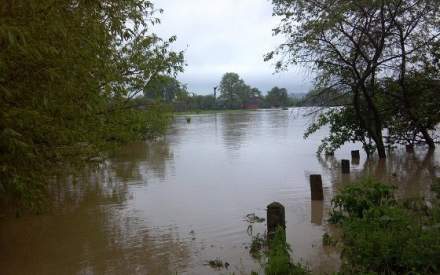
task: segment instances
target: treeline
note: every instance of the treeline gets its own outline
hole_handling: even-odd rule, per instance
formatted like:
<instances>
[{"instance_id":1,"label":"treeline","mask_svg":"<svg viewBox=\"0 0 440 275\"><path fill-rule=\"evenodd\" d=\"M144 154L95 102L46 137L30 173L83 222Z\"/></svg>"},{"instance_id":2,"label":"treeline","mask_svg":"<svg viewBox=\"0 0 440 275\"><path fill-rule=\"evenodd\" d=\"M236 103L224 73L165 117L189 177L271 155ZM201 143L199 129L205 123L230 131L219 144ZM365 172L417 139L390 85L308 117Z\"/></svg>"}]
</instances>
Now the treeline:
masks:
<instances>
[{"instance_id":1,"label":"treeline","mask_svg":"<svg viewBox=\"0 0 440 275\"><path fill-rule=\"evenodd\" d=\"M139 106L143 106L156 102L160 102L170 105L175 112L206 110L223 110L269 108L282 108L292 106L296 106L300 103L300 99L290 95L285 88L274 87L265 95L258 89L248 85L235 73L225 73L219 84L210 95L199 95L189 92L187 87L171 76L162 75L147 85L143 91L143 96L135 99Z\"/></svg>"},{"instance_id":2,"label":"treeline","mask_svg":"<svg viewBox=\"0 0 440 275\"><path fill-rule=\"evenodd\" d=\"M183 70L183 54L169 49L175 38L163 39L150 32L151 26L160 22L155 16L156 10L149 0L131 0L127 1L111 0L93 1L53 0L1 0L0 5L0 205L14 206L21 208L39 209L46 195L46 186L56 170L79 166L99 157L105 157L106 150L116 145L136 139L152 138L164 132L170 120L170 113L167 108L157 103L137 108L134 98L143 92L144 88L159 75L166 74L172 75Z\"/></svg>"},{"instance_id":3,"label":"treeline","mask_svg":"<svg viewBox=\"0 0 440 275\"><path fill-rule=\"evenodd\" d=\"M437 126L440 122L440 2L429 0L414 0L402 1L398 0L336 1L330 0L318 1L309 1L273 0L274 8L274 15L281 18L280 26L274 31L287 39L280 47L266 56L268 60L277 56L282 58L277 64L281 70L290 64L308 64L316 75L314 91L307 97L314 105L339 107L324 110L307 132L306 137L326 124L330 127L330 135L324 139L320 150L330 154L346 142L362 142L368 155L376 151L380 158L386 158L386 145L423 143L433 150L437 141L435 135Z\"/></svg>"}]
</instances>

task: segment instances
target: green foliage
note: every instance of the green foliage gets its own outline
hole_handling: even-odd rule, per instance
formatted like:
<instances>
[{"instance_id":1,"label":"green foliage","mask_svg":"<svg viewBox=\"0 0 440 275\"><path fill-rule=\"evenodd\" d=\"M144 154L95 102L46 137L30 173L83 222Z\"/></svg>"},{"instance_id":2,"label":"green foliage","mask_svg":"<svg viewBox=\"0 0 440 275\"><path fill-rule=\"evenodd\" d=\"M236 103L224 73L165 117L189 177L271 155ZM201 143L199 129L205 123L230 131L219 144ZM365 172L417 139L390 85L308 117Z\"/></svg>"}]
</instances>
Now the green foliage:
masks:
<instances>
[{"instance_id":1,"label":"green foliage","mask_svg":"<svg viewBox=\"0 0 440 275\"><path fill-rule=\"evenodd\" d=\"M285 233L283 228L278 228L273 238L269 243L268 260L267 264L265 268L265 273L268 275L288 275L311 274L306 268L299 264L295 264L291 262L290 255L290 248L286 241Z\"/></svg>"},{"instance_id":2,"label":"green foliage","mask_svg":"<svg viewBox=\"0 0 440 275\"><path fill-rule=\"evenodd\" d=\"M151 33L149 28L160 21L152 15L155 10L151 2L146 0L107 0L103 1L5 0L0 3L0 134L0 199L23 208L37 209L45 195L45 187L53 171L59 167L84 165L87 160L100 155L113 146L130 140L155 137L163 132L170 117L161 106L155 105L141 109L134 98L143 91L149 82L161 74L173 74L183 69L183 55L169 50L175 38L164 40Z\"/></svg>"},{"instance_id":3,"label":"green foliage","mask_svg":"<svg viewBox=\"0 0 440 275\"><path fill-rule=\"evenodd\" d=\"M440 100L437 95L440 85L438 74L431 74L425 69L418 72L413 72L406 77L405 82L405 90L404 99L407 105L411 105L411 109L401 108L401 97L392 96L386 97L382 97L382 104L386 114L386 120L392 143L397 144L411 144L421 142L425 138L420 133L420 129L423 129L435 131L436 126L440 121ZM394 95L399 94L400 86L399 82L392 79L385 79L381 84L381 89L383 89L383 93ZM434 140L436 143L440 140Z\"/></svg>"},{"instance_id":4,"label":"green foliage","mask_svg":"<svg viewBox=\"0 0 440 275\"><path fill-rule=\"evenodd\" d=\"M224 106L228 109L236 109L241 108L241 106L248 97L251 88L240 78L238 74L234 73L225 73L223 76L219 86L220 95L219 100L223 102Z\"/></svg>"},{"instance_id":5,"label":"green foliage","mask_svg":"<svg viewBox=\"0 0 440 275\"><path fill-rule=\"evenodd\" d=\"M341 192L332 199L332 208L331 217L334 221L336 217L355 218L362 218L367 211L374 207L380 207L386 205L391 205L395 204L393 197L393 187L381 183L371 178L366 178L359 182L348 186Z\"/></svg>"},{"instance_id":6,"label":"green foliage","mask_svg":"<svg viewBox=\"0 0 440 275\"><path fill-rule=\"evenodd\" d=\"M207 263L211 268L216 269L220 269L224 267L224 262L219 259L215 259L213 260L209 260Z\"/></svg>"},{"instance_id":7,"label":"green foliage","mask_svg":"<svg viewBox=\"0 0 440 275\"><path fill-rule=\"evenodd\" d=\"M323 246L335 246L337 243L337 241L327 233L324 233L322 237L322 240Z\"/></svg>"},{"instance_id":8,"label":"green foliage","mask_svg":"<svg viewBox=\"0 0 440 275\"><path fill-rule=\"evenodd\" d=\"M266 96L265 100L269 106L274 107L283 107L288 106L289 102L287 91L285 88L283 88L273 87L268 93Z\"/></svg>"},{"instance_id":9,"label":"green foliage","mask_svg":"<svg viewBox=\"0 0 440 275\"><path fill-rule=\"evenodd\" d=\"M149 82L147 86L143 89L143 93L146 98L154 99L168 103L173 102L180 93L186 93L186 87L173 77L165 75L160 75L153 80Z\"/></svg>"},{"instance_id":10,"label":"green foliage","mask_svg":"<svg viewBox=\"0 0 440 275\"><path fill-rule=\"evenodd\" d=\"M424 140L432 149L436 146L429 132L439 123L438 114L439 97L435 95L439 81L438 66L440 10L438 1L381 1L367 0L363 1L327 0L320 1L292 0L273 0L273 15L281 19L273 34L282 36L284 40L280 46L266 56L266 61L279 56L276 68L280 70L286 69L292 64L306 64L316 73L315 86L309 96L313 105L326 106L342 105L351 107L354 120L343 120L343 125L354 131L361 129L364 139L371 139L381 159L387 157L382 134L383 128L391 128L398 137L406 137L408 133L418 135L417 141ZM344 138L345 133L336 131L334 136L327 139L323 147L336 148L354 136ZM393 89L384 86L385 79L393 84ZM415 141L416 137L410 137L410 141ZM373 147L368 146L367 153ZM339 109L342 113L347 110Z\"/></svg>"},{"instance_id":11,"label":"green foliage","mask_svg":"<svg viewBox=\"0 0 440 275\"><path fill-rule=\"evenodd\" d=\"M255 235L257 236L252 236L252 240L249 251L250 254L253 258L260 259L262 255L263 249L265 248L266 244L266 239L264 238L259 234Z\"/></svg>"},{"instance_id":12,"label":"green foliage","mask_svg":"<svg viewBox=\"0 0 440 275\"><path fill-rule=\"evenodd\" d=\"M437 178L436 180L431 187L431 190L438 199L440 199L440 178Z\"/></svg>"},{"instance_id":13,"label":"green foliage","mask_svg":"<svg viewBox=\"0 0 440 275\"><path fill-rule=\"evenodd\" d=\"M346 187L333 201L332 220L340 225L343 233L342 242L342 255L343 263L341 274L438 274L440 266L440 219L438 201L433 201L433 208L426 207L426 202L422 200L402 203L396 201L393 195L391 187L373 180L367 179Z\"/></svg>"},{"instance_id":14,"label":"green foliage","mask_svg":"<svg viewBox=\"0 0 440 275\"><path fill-rule=\"evenodd\" d=\"M334 107L321 112L313 123L308 126L303 138L307 138L324 126L328 125L330 129L327 137L323 138L317 152L320 155L323 151L327 154L331 154L342 146L348 142L361 142L365 151L366 151L368 156L373 152L375 148L370 139L367 132L360 126L352 108L348 107Z\"/></svg>"},{"instance_id":15,"label":"green foliage","mask_svg":"<svg viewBox=\"0 0 440 275\"><path fill-rule=\"evenodd\" d=\"M301 106L325 107L343 106L347 106L350 102L349 101L349 97L343 93L337 90L333 89L325 88L327 89L311 89L304 97L300 102Z\"/></svg>"}]
</instances>

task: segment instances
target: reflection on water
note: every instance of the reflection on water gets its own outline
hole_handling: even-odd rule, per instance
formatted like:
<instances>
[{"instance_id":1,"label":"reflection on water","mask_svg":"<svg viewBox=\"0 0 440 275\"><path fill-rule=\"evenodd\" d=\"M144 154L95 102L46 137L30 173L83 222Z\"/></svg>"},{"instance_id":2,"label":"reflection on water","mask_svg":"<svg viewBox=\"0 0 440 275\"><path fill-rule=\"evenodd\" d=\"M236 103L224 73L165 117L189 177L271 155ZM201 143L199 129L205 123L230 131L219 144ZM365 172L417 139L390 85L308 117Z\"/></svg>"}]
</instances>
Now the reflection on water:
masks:
<instances>
[{"instance_id":1,"label":"reflection on water","mask_svg":"<svg viewBox=\"0 0 440 275\"><path fill-rule=\"evenodd\" d=\"M130 181L133 182L148 182L148 178L152 177L164 180L169 172L168 169L173 169L173 154L167 142L163 139L151 144L140 142L125 146L123 150L120 151L111 163L111 169L114 175L112 176L124 182Z\"/></svg>"},{"instance_id":2,"label":"reflection on water","mask_svg":"<svg viewBox=\"0 0 440 275\"><path fill-rule=\"evenodd\" d=\"M317 225L322 225L323 220L324 208L324 202L314 200L316 201L311 201L311 223Z\"/></svg>"},{"instance_id":3,"label":"reflection on water","mask_svg":"<svg viewBox=\"0 0 440 275\"><path fill-rule=\"evenodd\" d=\"M322 233L333 230L326 223L332 195L336 190L362 176L371 175L397 185L400 197L429 196L429 186L433 178L439 175L439 153L427 153L422 147L410 154L398 149L385 161L373 160L367 161L364 154L358 163L352 162L350 175L341 174L340 160L350 157L350 150L360 148L359 144L350 144L338 151L335 156L316 156L315 152L325 129L306 141L302 138L307 120L296 114L304 109L286 111L272 110L194 115L190 124L186 123L185 117L177 117L167 136L159 141L130 144L119 151L100 169L86 169L77 175L61 175L50 190L56 203L52 211L43 215L0 220L0 274L151 274L209 274L260 270L259 266L249 255L248 249L250 241L244 216L250 213L265 217L265 207L275 200L286 206L287 238L292 247L295 259L304 261L317 273L337 270L339 263L337 251L322 247ZM309 174L322 174L325 200L321 202L310 201ZM214 271L204 264L215 257L231 264L228 270ZM265 224L254 225L254 233L265 231Z\"/></svg>"}]
</instances>

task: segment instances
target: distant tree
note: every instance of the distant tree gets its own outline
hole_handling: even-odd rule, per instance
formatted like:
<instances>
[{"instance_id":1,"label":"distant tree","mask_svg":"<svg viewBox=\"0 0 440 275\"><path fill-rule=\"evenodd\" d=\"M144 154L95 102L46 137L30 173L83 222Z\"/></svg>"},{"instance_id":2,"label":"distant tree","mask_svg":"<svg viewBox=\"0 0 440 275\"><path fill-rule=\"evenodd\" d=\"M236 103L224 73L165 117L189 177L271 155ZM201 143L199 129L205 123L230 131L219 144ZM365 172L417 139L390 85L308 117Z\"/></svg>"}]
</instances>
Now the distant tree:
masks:
<instances>
[{"instance_id":1,"label":"distant tree","mask_svg":"<svg viewBox=\"0 0 440 275\"><path fill-rule=\"evenodd\" d=\"M250 93L251 97L260 98L262 97L262 92L257 88L251 88L251 89Z\"/></svg>"},{"instance_id":2,"label":"distant tree","mask_svg":"<svg viewBox=\"0 0 440 275\"><path fill-rule=\"evenodd\" d=\"M159 100L168 103L170 103L174 101L178 93L186 89L187 88L178 81L178 80L171 76L165 75L160 75L146 85L143 90L143 93L146 98Z\"/></svg>"},{"instance_id":3,"label":"distant tree","mask_svg":"<svg viewBox=\"0 0 440 275\"><path fill-rule=\"evenodd\" d=\"M192 98L191 109L196 110L211 110L216 109L216 107L215 100L213 95L193 95Z\"/></svg>"},{"instance_id":4,"label":"distant tree","mask_svg":"<svg viewBox=\"0 0 440 275\"><path fill-rule=\"evenodd\" d=\"M284 88L273 87L268 93L265 98L265 99L267 103L270 107L283 107L288 106L289 102L287 90Z\"/></svg>"},{"instance_id":5,"label":"distant tree","mask_svg":"<svg viewBox=\"0 0 440 275\"><path fill-rule=\"evenodd\" d=\"M223 76L221 81L219 85L219 89L220 95L219 100L223 102L224 106L229 109L235 109L240 108L243 103L247 98L250 91L250 87L246 85L244 81L240 78L238 74L234 73L227 73L223 75Z\"/></svg>"}]
</instances>

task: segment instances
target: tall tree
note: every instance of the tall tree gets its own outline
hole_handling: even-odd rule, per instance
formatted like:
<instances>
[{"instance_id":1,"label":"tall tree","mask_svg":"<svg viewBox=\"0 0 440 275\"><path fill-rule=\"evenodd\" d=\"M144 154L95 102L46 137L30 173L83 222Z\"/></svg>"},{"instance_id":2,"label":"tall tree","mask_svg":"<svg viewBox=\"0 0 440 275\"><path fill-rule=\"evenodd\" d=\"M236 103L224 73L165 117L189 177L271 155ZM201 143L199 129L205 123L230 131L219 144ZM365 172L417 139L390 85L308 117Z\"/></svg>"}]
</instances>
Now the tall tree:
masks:
<instances>
[{"instance_id":1,"label":"tall tree","mask_svg":"<svg viewBox=\"0 0 440 275\"><path fill-rule=\"evenodd\" d=\"M147 112L132 108L132 99L142 92L145 86L160 74L173 74L183 69L183 56L181 52L172 52L169 48L175 37L164 40L151 33L150 27L160 22L154 15L155 8L149 0L105 0L101 1L49 0L5 0L0 2L0 197L26 207L35 208L42 197L50 174L55 168L73 164L81 165L93 157L101 154L108 146L130 140L155 136L165 129L168 117L159 106L152 106Z\"/></svg>"},{"instance_id":2,"label":"tall tree","mask_svg":"<svg viewBox=\"0 0 440 275\"><path fill-rule=\"evenodd\" d=\"M288 94L286 89L284 88L273 87L268 93L265 99L270 107L284 107L288 105Z\"/></svg>"},{"instance_id":3,"label":"tall tree","mask_svg":"<svg viewBox=\"0 0 440 275\"><path fill-rule=\"evenodd\" d=\"M235 109L240 108L244 98L246 98L250 89L245 83L239 76L238 74L234 73L225 73L223 76L219 86L220 95L219 99L224 102L225 107L229 109Z\"/></svg>"},{"instance_id":4,"label":"tall tree","mask_svg":"<svg viewBox=\"0 0 440 275\"><path fill-rule=\"evenodd\" d=\"M164 102L169 103L173 102L175 99L177 94L187 88L179 82L179 81L173 77L165 75L160 75L151 81L144 87L143 92L144 96L151 99L157 99Z\"/></svg>"},{"instance_id":5,"label":"tall tree","mask_svg":"<svg viewBox=\"0 0 440 275\"><path fill-rule=\"evenodd\" d=\"M276 66L280 69L284 68L291 63L304 63L314 69L317 75L316 86L323 91L336 89L352 100L351 104L361 128L366 130L368 137L374 140L380 158L386 158L386 153L382 133L385 124L380 97L385 95L380 94L378 78L389 73L395 68L403 68L399 62L404 55L395 42L399 40L399 25L404 24L404 37L408 31L414 31L413 26L416 20L405 20L406 17L416 18L414 14L428 18L421 23L420 28L427 31L420 32L423 38L418 40L426 42L415 44L408 53L420 56L423 50L438 39L438 2L434 1L368 0L363 1L327 0L273 0L274 8L274 15L282 17L280 26L275 29L275 34L285 34L286 41L275 51L267 55L266 59L271 59L275 54L282 57ZM409 16L415 10L421 11Z\"/></svg>"}]
</instances>

